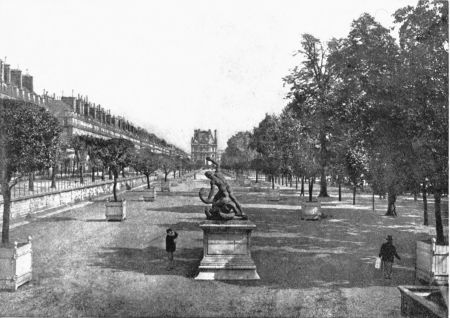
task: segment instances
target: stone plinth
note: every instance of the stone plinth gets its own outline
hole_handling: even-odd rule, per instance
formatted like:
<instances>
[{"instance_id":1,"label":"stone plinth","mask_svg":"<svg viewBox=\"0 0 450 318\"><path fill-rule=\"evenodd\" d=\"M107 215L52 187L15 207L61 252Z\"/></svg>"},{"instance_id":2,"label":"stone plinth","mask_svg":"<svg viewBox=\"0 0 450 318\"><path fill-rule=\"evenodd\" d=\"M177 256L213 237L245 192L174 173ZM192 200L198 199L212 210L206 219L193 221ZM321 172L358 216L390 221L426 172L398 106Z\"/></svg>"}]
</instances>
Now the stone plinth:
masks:
<instances>
[{"instance_id":1,"label":"stone plinth","mask_svg":"<svg viewBox=\"0 0 450 318\"><path fill-rule=\"evenodd\" d=\"M256 280L260 278L256 270L256 266L251 256L250 239L252 230L256 228L255 224L247 220L216 221L208 220L199 225L203 231L203 247L204 245L203 258L199 267L199 275L194 279L201 280Z\"/></svg>"}]
</instances>

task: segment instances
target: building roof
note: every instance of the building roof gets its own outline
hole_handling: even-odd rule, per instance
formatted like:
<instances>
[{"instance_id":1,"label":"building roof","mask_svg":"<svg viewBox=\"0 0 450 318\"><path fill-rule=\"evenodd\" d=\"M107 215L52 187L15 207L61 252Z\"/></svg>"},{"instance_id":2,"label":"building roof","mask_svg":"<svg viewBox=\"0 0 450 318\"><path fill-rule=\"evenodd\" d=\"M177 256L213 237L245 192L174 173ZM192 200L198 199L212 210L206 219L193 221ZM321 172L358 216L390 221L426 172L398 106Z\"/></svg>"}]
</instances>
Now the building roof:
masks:
<instances>
[{"instance_id":1,"label":"building roof","mask_svg":"<svg viewBox=\"0 0 450 318\"><path fill-rule=\"evenodd\" d=\"M194 137L192 138L191 143L196 144L194 143L209 144L216 144L217 142L216 138L213 135L211 131L212 130L202 130L198 129L194 131Z\"/></svg>"}]
</instances>

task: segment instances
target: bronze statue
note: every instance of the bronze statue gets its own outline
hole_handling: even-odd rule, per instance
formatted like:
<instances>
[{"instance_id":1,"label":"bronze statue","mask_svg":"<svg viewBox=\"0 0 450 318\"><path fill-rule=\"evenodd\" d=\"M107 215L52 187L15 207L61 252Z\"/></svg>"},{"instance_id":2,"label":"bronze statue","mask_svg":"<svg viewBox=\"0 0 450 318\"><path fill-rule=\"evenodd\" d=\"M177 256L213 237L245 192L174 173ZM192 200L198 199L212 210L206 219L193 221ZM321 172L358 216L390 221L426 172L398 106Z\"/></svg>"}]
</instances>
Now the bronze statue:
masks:
<instances>
[{"instance_id":1,"label":"bronze statue","mask_svg":"<svg viewBox=\"0 0 450 318\"><path fill-rule=\"evenodd\" d=\"M205 158L216 166L216 172L207 171L205 175L210 181L210 185L211 185L208 197L204 199L202 192L203 188L199 191L199 196L202 202L206 204L212 204L211 208L206 207L205 212L207 219L216 220L230 220L238 217L241 219L247 220L247 216L243 212L240 204L232 192L231 188L220 171L219 165L209 157ZM214 187L218 187L218 191L213 198L214 191Z\"/></svg>"}]
</instances>

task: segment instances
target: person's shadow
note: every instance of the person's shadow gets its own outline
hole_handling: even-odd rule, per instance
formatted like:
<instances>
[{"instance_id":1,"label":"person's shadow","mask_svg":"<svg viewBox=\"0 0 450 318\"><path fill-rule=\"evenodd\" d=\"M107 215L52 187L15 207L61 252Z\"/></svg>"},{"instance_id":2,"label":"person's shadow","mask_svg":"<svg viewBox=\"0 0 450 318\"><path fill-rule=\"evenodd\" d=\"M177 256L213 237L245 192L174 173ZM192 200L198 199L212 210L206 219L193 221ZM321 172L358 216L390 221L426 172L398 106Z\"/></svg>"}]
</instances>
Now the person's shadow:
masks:
<instances>
[{"instance_id":1,"label":"person's shadow","mask_svg":"<svg viewBox=\"0 0 450 318\"><path fill-rule=\"evenodd\" d=\"M140 273L147 275L178 275L186 277L195 277L197 273L199 264L203 255L203 249L199 248L187 249L183 248L177 249L174 255L173 270L167 271L168 263L167 253L164 249L152 246L142 249L133 248L111 247L104 248L98 255L98 259L89 266L98 266L103 268L107 268L119 271L130 271Z\"/></svg>"}]
</instances>

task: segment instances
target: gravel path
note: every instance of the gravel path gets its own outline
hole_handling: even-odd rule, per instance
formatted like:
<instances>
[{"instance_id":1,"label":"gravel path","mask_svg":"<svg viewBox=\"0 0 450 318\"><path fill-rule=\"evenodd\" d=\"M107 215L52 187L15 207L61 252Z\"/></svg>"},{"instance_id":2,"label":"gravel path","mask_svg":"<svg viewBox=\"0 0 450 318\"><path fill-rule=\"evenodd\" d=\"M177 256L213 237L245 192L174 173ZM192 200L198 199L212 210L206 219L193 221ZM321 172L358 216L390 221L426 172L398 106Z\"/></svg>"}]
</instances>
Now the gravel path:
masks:
<instances>
[{"instance_id":1,"label":"gravel path","mask_svg":"<svg viewBox=\"0 0 450 318\"><path fill-rule=\"evenodd\" d=\"M0 316L48 316L52 317L105 316L154 316L205 317L253 316L268 317L400 317L400 294L395 286L414 283L414 254L415 240L428 237L429 228L421 226L421 203L400 197L397 207L399 218L383 217L386 201L377 200L376 211L371 211L371 196L359 196L356 207L351 205L351 195L346 193L342 202L332 199L324 203L324 211L329 217L321 221L300 221L298 211L298 196L291 191L282 192L282 200L272 204L265 200L264 193L240 192L236 193L257 228L252 237L252 253L261 281L193 281L202 255L202 233L197 224L204 219L203 206L196 194L197 188L208 186L199 181L177 186L174 194L158 196L155 202L141 202L142 193L137 191L126 193L128 219L123 222L105 222L103 201L43 218L37 218L12 230L11 240L25 240L28 235L33 235L33 282L20 287L16 292L0 292ZM402 261L394 265L394 279L386 282L373 267L374 259L387 234L392 234ZM174 228L179 234L175 259L175 269L166 271L165 230L168 226Z\"/></svg>"}]
</instances>

